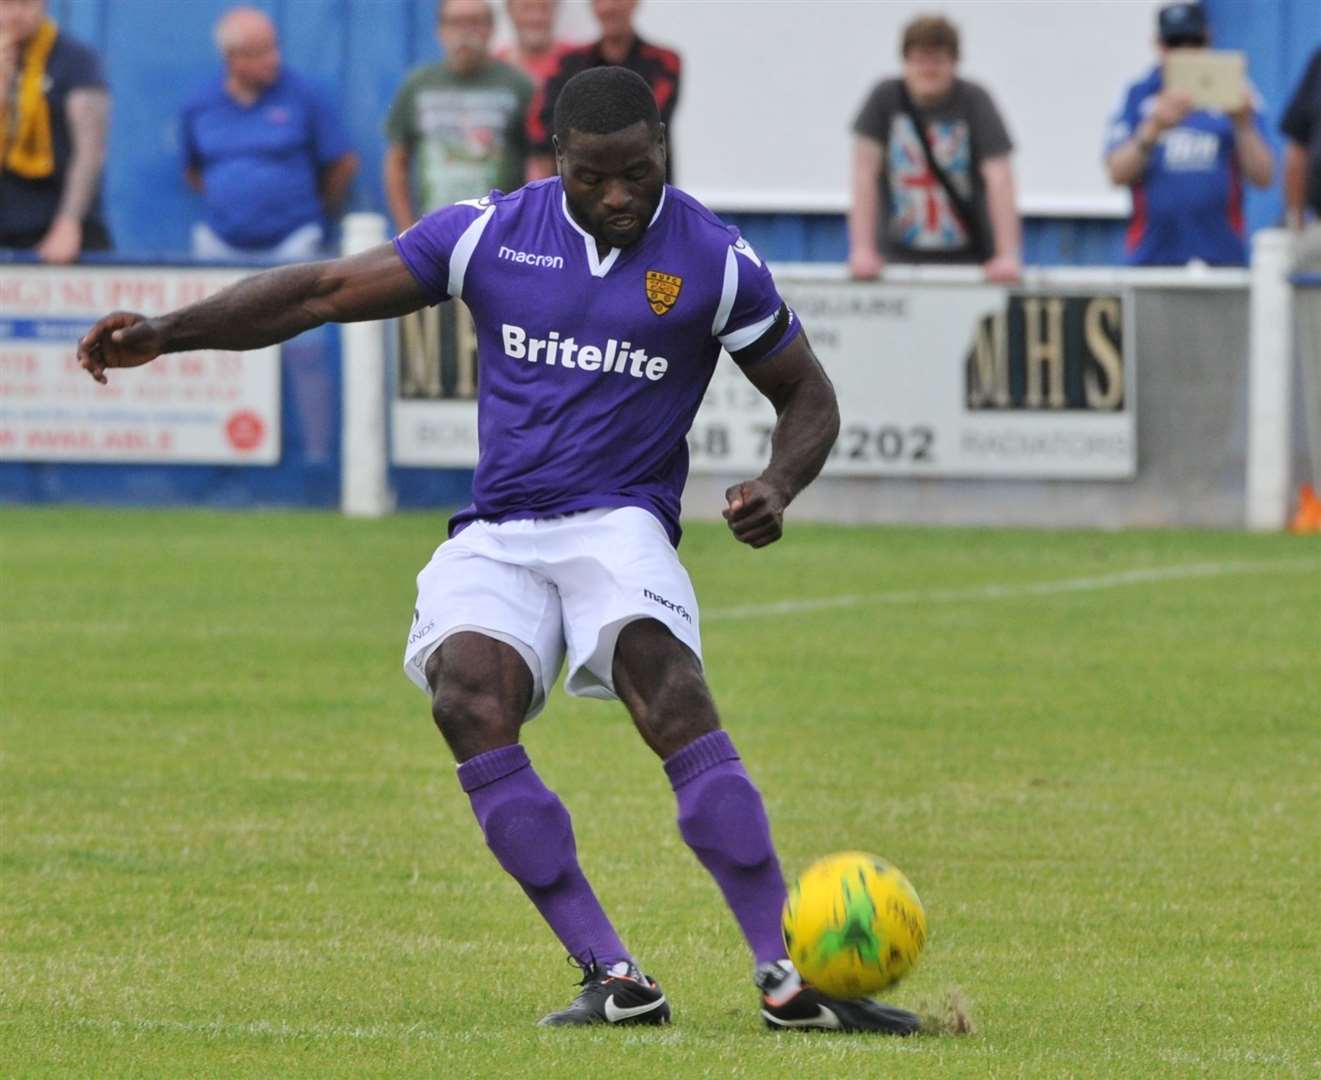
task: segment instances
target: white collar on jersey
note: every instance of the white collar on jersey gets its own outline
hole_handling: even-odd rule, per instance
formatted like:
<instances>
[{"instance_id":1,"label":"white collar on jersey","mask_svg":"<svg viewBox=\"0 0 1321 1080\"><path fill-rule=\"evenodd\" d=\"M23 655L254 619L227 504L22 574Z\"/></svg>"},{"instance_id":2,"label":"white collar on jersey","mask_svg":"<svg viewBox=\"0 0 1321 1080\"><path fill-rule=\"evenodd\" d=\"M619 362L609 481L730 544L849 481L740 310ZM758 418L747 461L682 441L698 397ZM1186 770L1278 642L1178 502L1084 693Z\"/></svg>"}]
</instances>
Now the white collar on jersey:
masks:
<instances>
[{"instance_id":1,"label":"white collar on jersey","mask_svg":"<svg viewBox=\"0 0 1321 1080\"><path fill-rule=\"evenodd\" d=\"M596 240L579 225L573 217L567 205L567 195L562 191L561 205L563 216L570 225L584 240L589 269L593 277L602 278L607 274L617 260L622 249L612 247L603 260L598 253ZM660 215L665 202L668 185L663 185L662 194L655 211L648 224L647 229L654 225Z\"/></svg>"}]
</instances>

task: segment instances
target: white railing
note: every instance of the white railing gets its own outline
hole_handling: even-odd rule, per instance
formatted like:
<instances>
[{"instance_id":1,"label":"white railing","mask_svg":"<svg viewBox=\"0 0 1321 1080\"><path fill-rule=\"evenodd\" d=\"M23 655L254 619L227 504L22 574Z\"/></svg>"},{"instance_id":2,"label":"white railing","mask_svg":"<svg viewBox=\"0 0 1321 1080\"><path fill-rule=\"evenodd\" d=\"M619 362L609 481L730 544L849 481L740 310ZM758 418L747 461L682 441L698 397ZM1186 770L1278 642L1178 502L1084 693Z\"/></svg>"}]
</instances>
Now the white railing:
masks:
<instances>
[{"instance_id":1,"label":"white railing","mask_svg":"<svg viewBox=\"0 0 1321 1080\"><path fill-rule=\"evenodd\" d=\"M385 324L375 322L346 324L341 331L342 438L341 449L341 510L348 516L380 517L392 511L394 502L388 479L388 436L386 413L387 374L385 364ZM354 213L343 218L343 255L357 255L387 240L387 221L378 214Z\"/></svg>"}]
</instances>

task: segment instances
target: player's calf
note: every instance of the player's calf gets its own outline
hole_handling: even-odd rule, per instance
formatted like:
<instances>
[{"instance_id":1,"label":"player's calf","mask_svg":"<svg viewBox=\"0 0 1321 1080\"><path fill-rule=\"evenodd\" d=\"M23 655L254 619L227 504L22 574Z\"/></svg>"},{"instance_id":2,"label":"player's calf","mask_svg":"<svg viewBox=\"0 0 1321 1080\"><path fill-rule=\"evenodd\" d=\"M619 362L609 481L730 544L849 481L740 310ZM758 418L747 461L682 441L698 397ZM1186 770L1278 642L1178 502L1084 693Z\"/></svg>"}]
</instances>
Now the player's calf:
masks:
<instances>
[{"instance_id":1,"label":"player's calf","mask_svg":"<svg viewBox=\"0 0 1321 1080\"><path fill-rule=\"evenodd\" d=\"M786 897L786 888L771 837L770 826L759 791L748 776L729 736L723 731L711 731L665 760L665 768L676 794L680 834L719 885L759 965L776 961L785 955L779 919Z\"/></svg>"}]
</instances>

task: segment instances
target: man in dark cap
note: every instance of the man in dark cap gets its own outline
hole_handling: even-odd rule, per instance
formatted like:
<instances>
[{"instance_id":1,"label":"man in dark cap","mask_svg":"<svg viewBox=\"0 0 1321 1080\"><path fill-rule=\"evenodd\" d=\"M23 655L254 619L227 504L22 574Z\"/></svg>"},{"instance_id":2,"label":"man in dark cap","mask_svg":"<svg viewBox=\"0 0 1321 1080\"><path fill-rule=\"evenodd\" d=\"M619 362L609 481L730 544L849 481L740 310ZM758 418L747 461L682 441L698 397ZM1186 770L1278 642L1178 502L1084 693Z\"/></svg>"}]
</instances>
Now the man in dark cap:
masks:
<instances>
[{"instance_id":1,"label":"man in dark cap","mask_svg":"<svg viewBox=\"0 0 1321 1080\"><path fill-rule=\"evenodd\" d=\"M1188 94L1164 86L1163 64L1159 64L1126 91L1120 109L1111 120L1106 141L1105 162L1112 182L1132 190L1133 212L1127 239L1128 262L1140 265L1181 265L1195 259L1213 265L1245 265L1248 259L1243 220L1243 180L1261 188L1270 185L1275 167L1252 89L1246 86L1239 106L1230 112L1196 108ZM1204 50L1211 40L1205 10L1199 3L1175 3L1161 8L1158 15L1158 51L1162 61L1178 50Z\"/></svg>"}]
</instances>

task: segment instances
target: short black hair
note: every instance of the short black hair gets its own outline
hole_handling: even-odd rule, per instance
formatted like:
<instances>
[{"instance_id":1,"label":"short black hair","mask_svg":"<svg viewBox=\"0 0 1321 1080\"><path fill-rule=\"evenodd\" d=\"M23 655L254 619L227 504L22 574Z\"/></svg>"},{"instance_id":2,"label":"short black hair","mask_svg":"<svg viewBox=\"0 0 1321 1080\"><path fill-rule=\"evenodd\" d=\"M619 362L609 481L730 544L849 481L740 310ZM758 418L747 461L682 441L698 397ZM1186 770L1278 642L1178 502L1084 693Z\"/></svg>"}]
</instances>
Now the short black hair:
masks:
<instances>
[{"instance_id":1,"label":"short black hair","mask_svg":"<svg viewBox=\"0 0 1321 1080\"><path fill-rule=\"evenodd\" d=\"M585 70L572 77L564 86L554 106L553 131L562 146L571 130L592 134L610 134L644 121L652 132L656 131L661 123L659 111L653 92L645 80L632 70L618 66L603 66Z\"/></svg>"}]
</instances>

